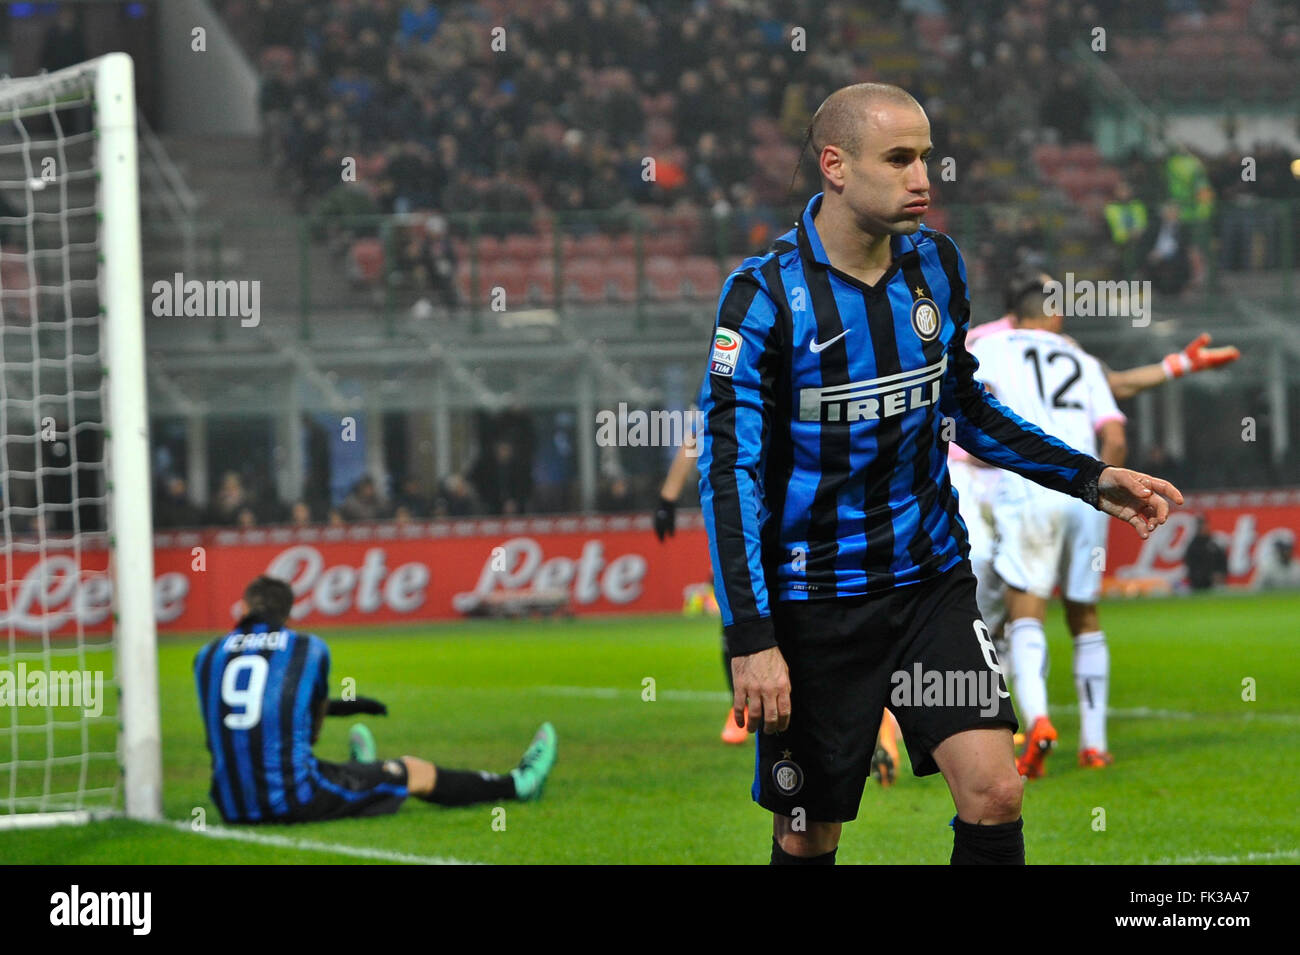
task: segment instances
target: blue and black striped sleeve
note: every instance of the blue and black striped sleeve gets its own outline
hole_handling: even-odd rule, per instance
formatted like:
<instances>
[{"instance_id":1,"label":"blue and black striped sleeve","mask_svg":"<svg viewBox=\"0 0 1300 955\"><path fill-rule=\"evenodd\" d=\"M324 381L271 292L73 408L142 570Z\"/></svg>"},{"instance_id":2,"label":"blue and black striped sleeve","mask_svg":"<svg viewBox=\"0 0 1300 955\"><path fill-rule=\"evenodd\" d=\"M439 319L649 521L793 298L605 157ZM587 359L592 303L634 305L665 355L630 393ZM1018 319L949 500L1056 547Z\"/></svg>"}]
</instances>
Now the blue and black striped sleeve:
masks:
<instances>
[{"instance_id":1,"label":"blue and black striped sleeve","mask_svg":"<svg viewBox=\"0 0 1300 955\"><path fill-rule=\"evenodd\" d=\"M993 397L975 376L979 361L965 348L970 312L966 289L966 270L958 249L948 236L935 234L940 256L951 290L948 312L957 328L948 348L947 365L941 401L941 411L954 419L956 444L987 463L1012 471L1053 490L1075 496L1097 506L1097 481L1105 465L1090 455L1080 452L1025 420Z\"/></svg>"},{"instance_id":2,"label":"blue and black striped sleeve","mask_svg":"<svg viewBox=\"0 0 1300 955\"><path fill-rule=\"evenodd\" d=\"M700 500L707 531L717 600L720 607L728 651L736 657L776 646L761 552L760 528L767 511L763 501L761 476L780 354L776 305L757 277L745 270L732 273L722 289L709 367L702 383L699 403L702 424L699 442ZM734 346L734 367L727 366L728 348Z\"/></svg>"}]
</instances>

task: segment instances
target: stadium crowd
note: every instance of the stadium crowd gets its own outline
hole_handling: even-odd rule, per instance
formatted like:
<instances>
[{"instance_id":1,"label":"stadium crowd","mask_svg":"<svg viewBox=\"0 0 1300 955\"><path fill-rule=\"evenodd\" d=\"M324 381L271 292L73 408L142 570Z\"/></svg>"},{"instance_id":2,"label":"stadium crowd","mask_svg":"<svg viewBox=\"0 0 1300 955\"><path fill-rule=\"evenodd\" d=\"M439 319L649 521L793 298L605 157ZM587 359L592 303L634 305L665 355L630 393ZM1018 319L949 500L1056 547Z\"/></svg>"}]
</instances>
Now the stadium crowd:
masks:
<instances>
[{"instance_id":1,"label":"stadium crowd","mask_svg":"<svg viewBox=\"0 0 1300 955\"><path fill-rule=\"evenodd\" d=\"M982 237L966 254L976 280L993 286L1042 249L1055 225L1036 212L997 215L990 207L1009 202L1028 209L1063 192L1085 215L1084 237L1100 258L1114 238L1103 219L1105 204L1135 191L1153 223L1172 194L1160 176L1163 160L1133 159L1128 183L1100 160L1090 142L1093 101L1071 57L1099 22L1117 34L1226 17L1247 23L1242 3L1200 0L1134 6L1113 0L1004 0L979 5L909 0L888 11L806 0L645 4L629 0L431 3L426 0L224 0L223 11L264 67L261 96L268 155L302 210L331 216L425 211L439 214L402 237L385 267L448 306L460 301L452 236L464 236L462 213L484 213L483 233L500 236L535 233L555 214L665 209L696 210L692 252L728 257L764 246L816 184L809 162L795 175L804 130L815 106L839 85L885 76L917 94L931 118L934 139L953 176L933 170L933 226L944 230L949 209L972 209L962 231ZM376 234L371 226L330 229L341 254L352 240ZM340 181L344 156L356 159L357 181ZM654 177L646 176L646 157L654 158ZM1180 222L1193 221L1183 203Z\"/></svg>"},{"instance_id":2,"label":"stadium crowd","mask_svg":"<svg viewBox=\"0 0 1300 955\"><path fill-rule=\"evenodd\" d=\"M787 224L815 183L811 161L799 164L799 147L810 113L828 92L845 84L885 76L916 93L926 108L942 161L951 160L954 178L932 163L933 226L962 236L973 285L993 289L1026 263L1053 269L1050 248L1065 233L1097 266L1152 280L1161 293L1174 296L1204 281L1212 248L1222 269L1276 267L1281 244L1243 241L1259 226L1259 198L1300 198L1284 149L1250 143L1215 159L1185 149L1105 163L1092 142L1094 99L1070 52L1100 21L1109 25L1121 58L1125 31L1259 29L1239 0L1192 0L1135 7L1117 1L999 0L981 5L909 0L888 11L806 1L710 0L669 5L620 0L432 3L427 0L224 0L219 7L263 70L261 94L267 156L301 210L321 217L319 236L342 253L378 228L341 222L344 215L420 213L390 249L385 267L446 308L464 304L464 212L489 213L481 229L515 268L518 256L551 254L542 234L556 214L650 210L691 228L669 264L683 272L694 252L734 259L762 247ZM210 507L200 512L174 472L159 479L159 525L198 522L228 525L558 511L575 506L572 429L535 420L500 430L480 415L478 445L463 465L423 489L398 467L383 480L362 479L353 489L282 502L252 474L226 473ZM633 508L651 496L656 464L644 476L610 468L596 498L602 510ZM1137 447L1134 458L1177 479L1217 481L1155 447ZM1271 27L1270 53L1291 57L1286 18ZM1247 145L1258 166L1256 182L1245 184L1239 171ZM356 160L355 182L339 175L346 156ZM1052 218L1053 197L1071 214ZM577 233L596 228L590 221L565 227ZM647 156L655 159L653 178L643 175Z\"/></svg>"}]
</instances>

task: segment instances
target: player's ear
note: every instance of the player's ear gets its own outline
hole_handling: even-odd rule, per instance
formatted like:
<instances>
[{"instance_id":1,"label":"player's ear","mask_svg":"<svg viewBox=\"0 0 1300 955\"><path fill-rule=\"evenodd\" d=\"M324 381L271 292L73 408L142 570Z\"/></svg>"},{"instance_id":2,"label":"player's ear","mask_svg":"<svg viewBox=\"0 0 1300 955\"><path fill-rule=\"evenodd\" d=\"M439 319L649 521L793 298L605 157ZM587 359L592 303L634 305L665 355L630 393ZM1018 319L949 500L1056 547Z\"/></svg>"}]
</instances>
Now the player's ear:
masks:
<instances>
[{"instance_id":1,"label":"player's ear","mask_svg":"<svg viewBox=\"0 0 1300 955\"><path fill-rule=\"evenodd\" d=\"M819 159L820 170L824 178L834 186L843 187L845 180L845 166L843 153L840 148L832 145L828 145L822 149Z\"/></svg>"}]
</instances>

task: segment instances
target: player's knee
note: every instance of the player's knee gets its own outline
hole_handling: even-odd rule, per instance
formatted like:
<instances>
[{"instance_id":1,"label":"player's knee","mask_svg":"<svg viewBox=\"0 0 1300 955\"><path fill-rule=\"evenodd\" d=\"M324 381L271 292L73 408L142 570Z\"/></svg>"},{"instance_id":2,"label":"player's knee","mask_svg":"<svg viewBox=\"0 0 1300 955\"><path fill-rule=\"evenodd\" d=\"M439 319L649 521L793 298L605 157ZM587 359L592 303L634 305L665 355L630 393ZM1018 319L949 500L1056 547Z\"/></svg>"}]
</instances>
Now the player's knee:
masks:
<instances>
[{"instance_id":1,"label":"player's knee","mask_svg":"<svg viewBox=\"0 0 1300 955\"><path fill-rule=\"evenodd\" d=\"M987 781L973 793L976 813L979 820L988 823L1011 822L1020 817L1024 784L1024 780L1012 766L1010 773L1003 773Z\"/></svg>"},{"instance_id":2,"label":"player's knee","mask_svg":"<svg viewBox=\"0 0 1300 955\"><path fill-rule=\"evenodd\" d=\"M1099 629L1099 618L1096 605L1073 604L1067 603L1066 610L1067 624L1072 634L1088 633Z\"/></svg>"}]
</instances>

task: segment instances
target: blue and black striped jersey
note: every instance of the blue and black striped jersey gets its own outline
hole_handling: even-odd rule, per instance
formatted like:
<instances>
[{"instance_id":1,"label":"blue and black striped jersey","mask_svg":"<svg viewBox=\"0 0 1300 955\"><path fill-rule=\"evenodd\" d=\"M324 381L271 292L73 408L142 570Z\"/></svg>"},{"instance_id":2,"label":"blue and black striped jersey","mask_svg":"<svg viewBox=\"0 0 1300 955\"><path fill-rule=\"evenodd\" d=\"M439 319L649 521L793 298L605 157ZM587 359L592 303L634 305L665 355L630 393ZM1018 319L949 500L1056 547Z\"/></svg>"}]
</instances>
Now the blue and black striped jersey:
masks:
<instances>
[{"instance_id":1,"label":"blue and black striped jersey","mask_svg":"<svg viewBox=\"0 0 1300 955\"><path fill-rule=\"evenodd\" d=\"M212 763L211 797L227 822L251 822L284 816L309 802L320 782L312 750L313 724L320 702L327 698L330 655L326 643L318 637L284 628L272 630L264 623L251 623L205 645L195 658L194 666L199 701Z\"/></svg>"},{"instance_id":2,"label":"blue and black striped jersey","mask_svg":"<svg viewBox=\"0 0 1300 955\"><path fill-rule=\"evenodd\" d=\"M700 495L729 650L740 655L775 645L770 601L858 595L915 583L948 570L966 556L968 544L947 469L947 445L954 441L977 457L1074 496L1092 496L1103 464L1044 433L996 401L972 375L978 365L963 345L970 318L965 265L953 240L923 226L915 235L891 237L892 265L872 287L832 267L813 222L821 194L811 198L798 223L764 255L747 258L723 285L708 368L701 388Z\"/></svg>"}]
</instances>

